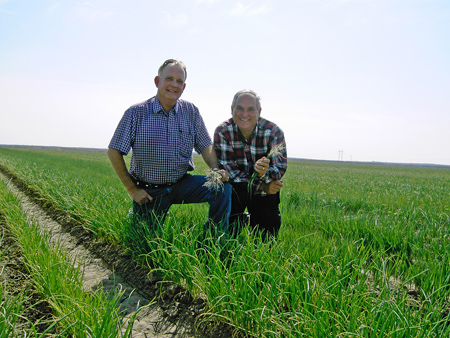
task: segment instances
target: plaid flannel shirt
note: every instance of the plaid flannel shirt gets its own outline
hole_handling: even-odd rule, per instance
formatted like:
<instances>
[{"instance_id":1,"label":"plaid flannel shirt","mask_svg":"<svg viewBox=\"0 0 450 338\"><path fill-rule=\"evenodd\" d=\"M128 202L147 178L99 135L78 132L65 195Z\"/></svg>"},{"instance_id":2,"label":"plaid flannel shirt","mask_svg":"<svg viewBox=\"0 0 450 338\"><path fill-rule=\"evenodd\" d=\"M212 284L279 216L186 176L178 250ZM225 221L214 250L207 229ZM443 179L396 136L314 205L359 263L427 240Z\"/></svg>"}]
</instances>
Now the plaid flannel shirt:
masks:
<instances>
[{"instance_id":1,"label":"plaid flannel shirt","mask_svg":"<svg viewBox=\"0 0 450 338\"><path fill-rule=\"evenodd\" d=\"M220 164L222 168L228 171L231 183L249 182L254 171L254 166L257 160L268 155L271 149L275 146L281 144L285 145L281 155L270 159L270 165L268 171L261 177L257 177L254 181L253 185L255 193L260 193L259 189L263 181L269 183L274 180L280 180L286 172L287 166L287 155L283 131L274 123L260 117L254 130L250 138L246 140L235 123L232 118L224 122L216 128L214 135L214 147Z\"/></svg>"},{"instance_id":2,"label":"plaid flannel shirt","mask_svg":"<svg viewBox=\"0 0 450 338\"><path fill-rule=\"evenodd\" d=\"M194 148L200 155L206 147L213 144L197 107L190 102L179 99L173 109L166 114L156 96L148 100L130 107L124 114L108 146L118 150L126 156L132 148L132 155L129 173L135 178L149 183L164 184L175 182L189 171L194 169L192 154Z\"/></svg>"}]
</instances>

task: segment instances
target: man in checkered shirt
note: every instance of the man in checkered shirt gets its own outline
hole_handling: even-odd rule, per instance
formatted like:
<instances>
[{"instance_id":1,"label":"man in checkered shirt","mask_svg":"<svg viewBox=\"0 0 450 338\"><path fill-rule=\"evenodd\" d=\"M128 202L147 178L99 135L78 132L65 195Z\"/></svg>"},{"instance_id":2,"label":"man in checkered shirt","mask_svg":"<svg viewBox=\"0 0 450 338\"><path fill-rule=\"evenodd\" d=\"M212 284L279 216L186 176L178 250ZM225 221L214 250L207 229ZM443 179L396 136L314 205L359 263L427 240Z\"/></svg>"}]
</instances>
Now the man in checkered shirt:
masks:
<instances>
[{"instance_id":1,"label":"man in checkered shirt","mask_svg":"<svg viewBox=\"0 0 450 338\"><path fill-rule=\"evenodd\" d=\"M108 156L117 175L133 200L133 213L137 219L146 221L153 230L157 224L162 224L171 205L175 204L208 202L210 206L208 225L226 232L231 205L231 186L226 182L220 190L210 189L202 185L207 181L204 175L192 175L187 172L194 170L192 154L193 149L202 156L207 165L221 174L223 183L228 181L228 173L224 170L220 170L210 137L197 107L191 103L180 98L185 88L187 74L185 65L180 61L169 59L162 64L154 81L157 88L157 95L143 102L131 106L124 114L109 144ZM126 167L124 156L132 150L130 169Z\"/></svg>"},{"instance_id":2,"label":"man in checkered shirt","mask_svg":"<svg viewBox=\"0 0 450 338\"><path fill-rule=\"evenodd\" d=\"M244 212L246 207L250 216L250 227L258 227L264 238L276 237L281 225L281 217L279 208L280 198L279 190L283 187L282 178L287 168L287 156L283 131L274 123L260 117L261 109L259 96L252 90L242 90L235 94L231 108L232 118L224 122L216 128L214 136L214 147L220 164L229 174L229 180L233 187L231 216L230 217L230 232L238 233L241 226L247 221ZM275 148L279 148L281 152L269 158L269 153Z\"/></svg>"}]
</instances>

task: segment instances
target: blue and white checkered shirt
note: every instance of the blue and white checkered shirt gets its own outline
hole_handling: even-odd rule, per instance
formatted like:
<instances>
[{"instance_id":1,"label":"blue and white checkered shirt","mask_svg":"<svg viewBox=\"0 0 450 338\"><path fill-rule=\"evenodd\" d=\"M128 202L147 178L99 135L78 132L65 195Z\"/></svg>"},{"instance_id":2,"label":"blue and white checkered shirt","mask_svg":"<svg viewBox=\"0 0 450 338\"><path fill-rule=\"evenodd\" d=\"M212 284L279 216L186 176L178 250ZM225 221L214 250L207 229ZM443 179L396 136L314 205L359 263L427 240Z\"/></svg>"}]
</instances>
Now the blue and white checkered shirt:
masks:
<instances>
[{"instance_id":1,"label":"blue and white checkered shirt","mask_svg":"<svg viewBox=\"0 0 450 338\"><path fill-rule=\"evenodd\" d=\"M174 183L189 171L194 169L192 154L193 148L200 155L206 147L213 144L197 107L188 101L179 99L172 110L167 115L156 96L144 102L131 106L124 114L111 140L109 147L121 151L125 156L132 149L131 163L129 172L134 177L145 182L157 184Z\"/></svg>"}]
</instances>

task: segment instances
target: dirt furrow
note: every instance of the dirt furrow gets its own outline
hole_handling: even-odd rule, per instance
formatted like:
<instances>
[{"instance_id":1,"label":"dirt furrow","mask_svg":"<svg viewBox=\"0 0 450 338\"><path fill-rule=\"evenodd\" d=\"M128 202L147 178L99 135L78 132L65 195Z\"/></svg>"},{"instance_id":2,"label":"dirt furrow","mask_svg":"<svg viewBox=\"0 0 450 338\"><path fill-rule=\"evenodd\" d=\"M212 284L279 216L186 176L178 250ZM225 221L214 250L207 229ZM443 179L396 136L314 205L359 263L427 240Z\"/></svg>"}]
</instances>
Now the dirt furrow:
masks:
<instances>
[{"instance_id":1,"label":"dirt furrow","mask_svg":"<svg viewBox=\"0 0 450 338\"><path fill-rule=\"evenodd\" d=\"M35 193L21 181L3 169L0 176L3 180L8 182L9 189L20 198L24 212L33 220L37 222L42 230L50 234L53 241L64 248L75 261L75 265L82 266L84 272L83 279L83 287L87 290L101 288L108 293L123 291L124 295L121 300L121 310L125 311L128 318L134 314L137 308L146 307L137 313L137 319L133 327L133 337L137 338L193 337L230 337L229 330L223 327L218 327L214 325L204 326L202 330L195 329L195 317L204 310L206 303L201 299L192 299L187 291L179 286L163 282L153 277L146 269L136 265L127 254L120 249L94 239L91 233L62 212L48 207L44 208L36 202Z\"/></svg>"}]
</instances>

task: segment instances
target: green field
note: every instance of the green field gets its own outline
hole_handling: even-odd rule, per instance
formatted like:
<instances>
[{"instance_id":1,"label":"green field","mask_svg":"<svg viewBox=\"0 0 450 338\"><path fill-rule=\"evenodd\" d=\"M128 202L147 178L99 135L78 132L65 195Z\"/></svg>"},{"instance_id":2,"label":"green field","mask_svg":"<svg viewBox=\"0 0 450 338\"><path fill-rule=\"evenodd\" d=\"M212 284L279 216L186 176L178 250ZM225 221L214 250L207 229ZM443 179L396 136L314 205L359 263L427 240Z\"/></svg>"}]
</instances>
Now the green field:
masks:
<instances>
[{"instance_id":1,"label":"green field","mask_svg":"<svg viewBox=\"0 0 450 338\"><path fill-rule=\"evenodd\" d=\"M208 312L202 316L230 323L241 332L257 337L450 337L449 317L450 313L450 169L373 164L290 160L281 195L282 225L277 242L262 243L254 233L245 230L239 238L218 243L214 238L199 245L197 240L202 233L207 214L207 204L173 206L164 225L158 233L150 233L144 228L130 229L128 211L131 206L131 199L114 173L105 152L57 149L0 148L0 163L26 182L42 196L46 203L59 206L105 241L128 248L138 262L156 267L166 279L183 285L195 296L202 296L208 300ZM204 174L207 168L197 156L195 173Z\"/></svg>"}]
</instances>

